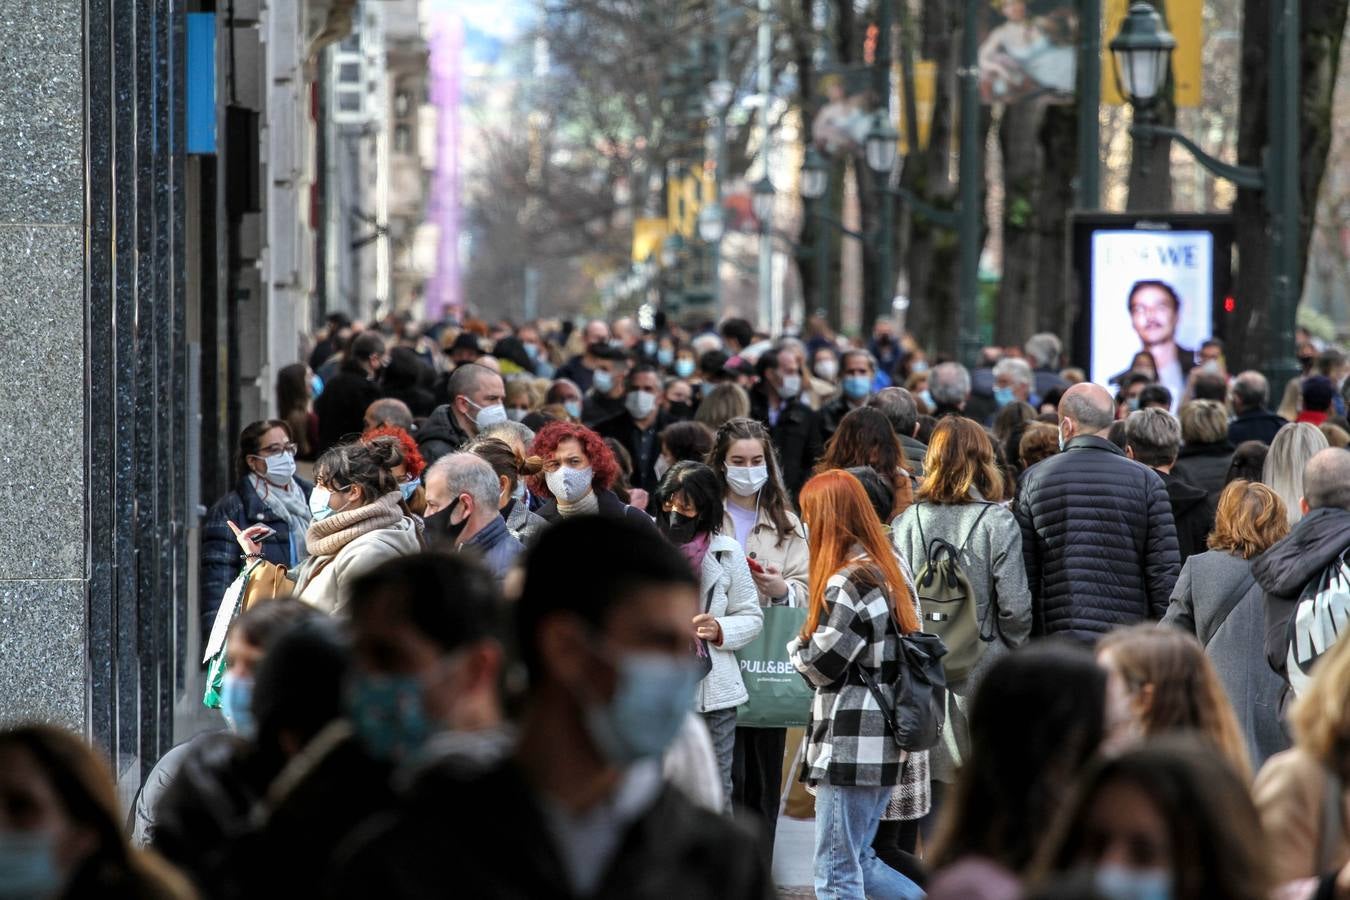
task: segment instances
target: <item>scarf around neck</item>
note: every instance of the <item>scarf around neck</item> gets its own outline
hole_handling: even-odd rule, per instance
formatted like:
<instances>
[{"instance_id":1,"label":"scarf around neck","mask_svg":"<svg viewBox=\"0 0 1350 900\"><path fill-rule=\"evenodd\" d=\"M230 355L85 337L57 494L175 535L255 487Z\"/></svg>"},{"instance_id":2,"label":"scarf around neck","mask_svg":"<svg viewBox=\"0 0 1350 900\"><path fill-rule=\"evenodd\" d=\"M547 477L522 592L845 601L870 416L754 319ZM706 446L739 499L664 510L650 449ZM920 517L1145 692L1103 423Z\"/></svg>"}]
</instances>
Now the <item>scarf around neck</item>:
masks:
<instances>
[{"instance_id":1,"label":"scarf around neck","mask_svg":"<svg viewBox=\"0 0 1350 900\"><path fill-rule=\"evenodd\" d=\"M308 555L305 543L299 538L306 533L312 521L312 514L308 506L308 502L298 484L293 480L287 488L279 488L254 473L250 478L250 484L269 510L287 523L291 537L293 563L298 564Z\"/></svg>"},{"instance_id":2,"label":"scarf around neck","mask_svg":"<svg viewBox=\"0 0 1350 900\"><path fill-rule=\"evenodd\" d=\"M703 561L710 545L711 534L706 532L696 536L687 543L680 545L680 549L691 566L695 575L701 579L703 568Z\"/></svg>"},{"instance_id":3,"label":"scarf around neck","mask_svg":"<svg viewBox=\"0 0 1350 900\"><path fill-rule=\"evenodd\" d=\"M330 556L335 554L356 538L380 529L397 525L404 517L401 504L402 498L401 492L395 490L366 505L353 509L345 509L310 525L305 538L309 554L317 556Z\"/></svg>"},{"instance_id":4,"label":"scarf around neck","mask_svg":"<svg viewBox=\"0 0 1350 900\"><path fill-rule=\"evenodd\" d=\"M555 497L559 514L564 517L585 514L598 514L598 497L594 489L587 494L574 504L566 503L561 497Z\"/></svg>"}]
</instances>

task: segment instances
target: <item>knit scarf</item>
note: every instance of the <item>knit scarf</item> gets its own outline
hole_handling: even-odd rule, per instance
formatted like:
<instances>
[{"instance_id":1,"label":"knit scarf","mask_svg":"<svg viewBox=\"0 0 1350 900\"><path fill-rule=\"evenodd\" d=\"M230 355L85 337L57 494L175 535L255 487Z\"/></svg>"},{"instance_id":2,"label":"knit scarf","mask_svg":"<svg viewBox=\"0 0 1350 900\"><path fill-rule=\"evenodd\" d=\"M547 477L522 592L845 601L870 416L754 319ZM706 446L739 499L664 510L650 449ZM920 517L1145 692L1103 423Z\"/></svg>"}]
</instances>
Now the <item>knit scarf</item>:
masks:
<instances>
[{"instance_id":1,"label":"knit scarf","mask_svg":"<svg viewBox=\"0 0 1350 900\"><path fill-rule=\"evenodd\" d=\"M312 521L312 515L305 496L297 483L292 481L288 488L279 488L255 474L250 476L250 484L271 512L287 522L291 538L293 563L298 565L308 555L305 543L300 540L300 536L306 533Z\"/></svg>"},{"instance_id":2,"label":"knit scarf","mask_svg":"<svg viewBox=\"0 0 1350 900\"><path fill-rule=\"evenodd\" d=\"M332 556L356 538L380 529L397 525L403 517L401 492L395 490L366 505L353 509L345 509L311 524L306 535L306 542L309 553L316 556Z\"/></svg>"},{"instance_id":3,"label":"knit scarf","mask_svg":"<svg viewBox=\"0 0 1350 900\"><path fill-rule=\"evenodd\" d=\"M687 543L680 545L680 549L691 566L696 576L702 578L703 562L709 547L711 535L705 532L696 536Z\"/></svg>"},{"instance_id":4,"label":"knit scarf","mask_svg":"<svg viewBox=\"0 0 1350 900\"><path fill-rule=\"evenodd\" d=\"M555 497L559 514L564 517L586 514L598 514L598 497L593 489L575 503L569 504L561 498Z\"/></svg>"}]
</instances>

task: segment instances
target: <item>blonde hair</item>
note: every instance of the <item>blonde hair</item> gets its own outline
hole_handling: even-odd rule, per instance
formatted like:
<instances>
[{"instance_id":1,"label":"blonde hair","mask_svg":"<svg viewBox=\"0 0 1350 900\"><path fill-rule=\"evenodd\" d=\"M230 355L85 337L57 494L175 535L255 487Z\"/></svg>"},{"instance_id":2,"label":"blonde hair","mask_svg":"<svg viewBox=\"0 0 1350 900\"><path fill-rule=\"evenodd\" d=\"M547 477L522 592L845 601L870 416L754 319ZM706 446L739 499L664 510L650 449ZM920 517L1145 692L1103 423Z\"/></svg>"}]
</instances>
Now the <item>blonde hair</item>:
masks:
<instances>
[{"instance_id":1,"label":"blonde hair","mask_svg":"<svg viewBox=\"0 0 1350 900\"><path fill-rule=\"evenodd\" d=\"M1302 513L1299 500L1303 497L1303 475L1308 461L1318 452L1329 447L1327 439L1317 427L1305 422L1287 424L1280 429L1272 442L1263 467L1262 482L1272 488L1285 503L1288 523L1292 526L1301 519Z\"/></svg>"},{"instance_id":2,"label":"blonde hair","mask_svg":"<svg viewBox=\"0 0 1350 900\"><path fill-rule=\"evenodd\" d=\"M1188 445L1226 442L1228 429L1228 418L1224 406L1216 401L1204 399L1198 399L1185 403L1181 408L1179 413L1182 441Z\"/></svg>"},{"instance_id":3,"label":"blonde hair","mask_svg":"<svg viewBox=\"0 0 1350 900\"><path fill-rule=\"evenodd\" d=\"M1296 745L1309 754L1338 771L1344 771L1350 745L1350 640L1337 640L1316 664L1310 684L1293 705L1288 715Z\"/></svg>"}]
</instances>

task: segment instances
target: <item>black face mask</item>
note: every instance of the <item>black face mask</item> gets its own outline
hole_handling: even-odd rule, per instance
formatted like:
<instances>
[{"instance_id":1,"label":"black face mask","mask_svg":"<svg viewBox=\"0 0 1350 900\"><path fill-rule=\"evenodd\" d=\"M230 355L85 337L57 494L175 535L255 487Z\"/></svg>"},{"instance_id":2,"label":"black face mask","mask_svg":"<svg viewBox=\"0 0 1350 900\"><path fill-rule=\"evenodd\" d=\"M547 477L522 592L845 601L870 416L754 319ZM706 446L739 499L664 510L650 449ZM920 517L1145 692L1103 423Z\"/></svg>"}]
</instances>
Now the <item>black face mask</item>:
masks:
<instances>
[{"instance_id":1,"label":"black face mask","mask_svg":"<svg viewBox=\"0 0 1350 900\"><path fill-rule=\"evenodd\" d=\"M671 511L662 523L666 534L671 541L679 545L687 544L697 536L697 518L683 515L675 511Z\"/></svg>"},{"instance_id":2,"label":"black face mask","mask_svg":"<svg viewBox=\"0 0 1350 900\"><path fill-rule=\"evenodd\" d=\"M452 517L460 502L458 496L449 506L424 520L425 530L429 542L446 541L456 545L468 519L452 524Z\"/></svg>"},{"instance_id":3,"label":"black face mask","mask_svg":"<svg viewBox=\"0 0 1350 900\"><path fill-rule=\"evenodd\" d=\"M673 402L668 404L668 413L672 418L682 421L688 420L693 418L695 410L692 404L687 402Z\"/></svg>"}]
</instances>

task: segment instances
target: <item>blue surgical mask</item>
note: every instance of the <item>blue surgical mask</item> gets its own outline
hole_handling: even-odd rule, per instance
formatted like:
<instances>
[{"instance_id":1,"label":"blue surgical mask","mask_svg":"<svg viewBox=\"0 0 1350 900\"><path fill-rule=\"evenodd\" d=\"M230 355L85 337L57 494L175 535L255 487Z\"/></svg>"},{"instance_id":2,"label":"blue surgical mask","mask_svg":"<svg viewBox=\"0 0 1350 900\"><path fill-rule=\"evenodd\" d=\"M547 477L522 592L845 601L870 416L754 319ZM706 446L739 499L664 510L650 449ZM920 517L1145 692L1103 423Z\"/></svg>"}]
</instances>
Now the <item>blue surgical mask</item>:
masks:
<instances>
[{"instance_id":1,"label":"blue surgical mask","mask_svg":"<svg viewBox=\"0 0 1350 900\"><path fill-rule=\"evenodd\" d=\"M1138 411L1140 407L1140 401L1138 395L1127 398L1127 406L1130 411Z\"/></svg>"},{"instance_id":2,"label":"blue surgical mask","mask_svg":"<svg viewBox=\"0 0 1350 900\"><path fill-rule=\"evenodd\" d=\"M692 359L684 358L676 360L674 367L675 374L680 378L688 378L695 372L695 363Z\"/></svg>"},{"instance_id":3,"label":"blue surgical mask","mask_svg":"<svg viewBox=\"0 0 1350 900\"><path fill-rule=\"evenodd\" d=\"M315 484L309 499L309 506L314 522L322 521L335 512L330 508L331 491L321 486Z\"/></svg>"},{"instance_id":4,"label":"blue surgical mask","mask_svg":"<svg viewBox=\"0 0 1350 900\"><path fill-rule=\"evenodd\" d=\"M997 405L1002 407L1014 402L1016 400L1012 387L1007 387L995 386L993 389L993 396Z\"/></svg>"},{"instance_id":5,"label":"blue surgical mask","mask_svg":"<svg viewBox=\"0 0 1350 900\"><path fill-rule=\"evenodd\" d=\"M845 376L842 382L842 388L844 393L849 399L858 400L868 396L871 388L871 378L867 376L855 376Z\"/></svg>"},{"instance_id":6,"label":"blue surgical mask","mask_svg":"<svg viewBox=\"0 0 1350 900\"><path fill-rule=\"evenodd\" d=\"M613 377L609 371L602 369L597 369L593 375L593 387L596 392L604 394L609 392L613 389L614 385Z\"/></svg>"},{"instance_id":7,"label":"blue surgical mask","mask_svg":"<svg viewBox=\"0 0 1350 900\"><path fill-rule=\"evenodd\" d=\"M1172 879L1169 871L1162 869L1143 869L1114 865L1101 865L1094 871L1094 886L1096 893L1108 900L1170 900L1172 893Z\"/></svg>"},{"instance_id":8,"label":"blue surgical mask","mask_svg":"<svg viewBox=\"0 0 1350 900\"><path fill-rule=\"evenodd\" d=\"M54 897L61 893L63 879L56 865L55 840L47 831L0 831L0 898L35 898Z\"/></svg>"},{"instance_id":9,"label":"blue surgical mask","mask_svg":"<svg viewBox=\"0 0 1350 900\"><path fill-rule=\"evenodd\" d=\"M637 761L660 756L674 739L692 708L694 692L700 677L692 660L657 653L628 653L617 661L617 678L614 696L607 702L586 704L585 725L596 747L611 764L625 766Z\"/></svg>"},{"instance_id":10,"label":"blue surgical mask","mask_svg":"<svg viewBox=\"0 0 1350 900\"><path fill-rule=\"evenodd\" d=\"M539 354L539 347L532 343L526 343L523 345L527 355L531 361L537 361Z\"/></svg>"},{"instance_id":11,"label":"blue surgical mask","mask_svg":"<svg viewBox=\"0 0 1350 900\"><path fill-rule=\"evenodd\" d=\"M221 694L221 712L231 732L251 741L256 735L256 724L251 707L254 687L254 678L240 676L228 671L223 675ZM0 897L5 896L0 890Z\"/></svg>"},{"instance_id":12,"label":"blue surgical mask","mask_svg":"<svg viewBox=\"0 0 1350 900\"><path fill-rule=\"evenodd\" d=\"M674 351L668 348L660 348L657 352L656 357L659 365L664 368L669 368L674 361Z\"/></svg>"},{"instance_id":13,"label":"blue surgical mask","mask_svg":"<svg viewBox=\"0 0 1350 900\"><path fill-rule=\"evenodd\" d=\"M293 454L285 451L264 458L266 469L265 480L277 487L284 487L290 484L296 472L295 458Z\"/></svg>"},{"instance_id":14,"label":"blue surgical mask","mask_svg":"<svg viewBox=\"0 0 1350 900\"><path fill-rule=\"evenodd\" d=\"M645 340L643 343L643 351L645 356L652 357L656 355L659 346L655 340Z\"/></svg>"},{"instance_id":15,"label":"blue surgical mask","mask_svg":"<svg viewBox=\"0 0 1350 900\"><path fill-rule=\"evenodd\" d=\"M527 488L524 480L519 478L512 493L512 497L516 502L525 503L527 496Z\"/></svg>"},{"instance_id":16,"label":"blue surgical mask","mask_svg":"<svg viewBox=\"0 0 1350 900\"><path fill-rule=\"evenodd\" d=\"M507 415L509 420L515 422L522 422L529 414L529 410L516 407L506 409Z\"/></svg>"},{"instance_id":17,"label":"blue surgical mask","mask_svg":"<svg viewBox=\"0 0 1350 900\"><path fill-rule=\"evenodd\" d=\"M405 502L409 501L418 488L422 483L420 477L400 484L400 490Z\"/></svg>"},{"instance_id":18,"label":"blue surgical mask","mask_svg":"<svg viewBox=\"0 0 1350 900\"><path fill-rule=\"evenodd\" d=\"M935 408L936 404L929 390L926 389L920 392L920 397L930 410Z\"/></svg>"},{"instance_id":19,"label":"blue surgical mask","mask_svg":"<svg viewBox=\"0 0 1350 900\"><path fill-rule=\"evenodd\" d=\"M370 753L378 759L394 762L405 761L416 755L434 730L423 708L423 687L419 677L408 675L381 675L359 672L353 676L348 688L346 699L347 712L356 733Z\"/></svg>"},{"instance_id":20,"label":"blue surgical mask","mask_svg":"<svg viewBox=\"0 0 1350 900\"><path fill-rule=\"evenodd\" d=\"M316 399L322 394L324 387L324 381L316 374L314 374L311 379L311 383L312 399Z\"/></svg>"},{"instance_id":21,"label":"blue surgical mask","mask_svg":"<svg viewBox=\"0 0 1350 900\"><path fill-rule=\"evenodd\" d=\"M576 419L580 419L582 414L582 403L578 400L568 400L563 403L564 408L570 417Z\"/></svg>"}]
</instances>

